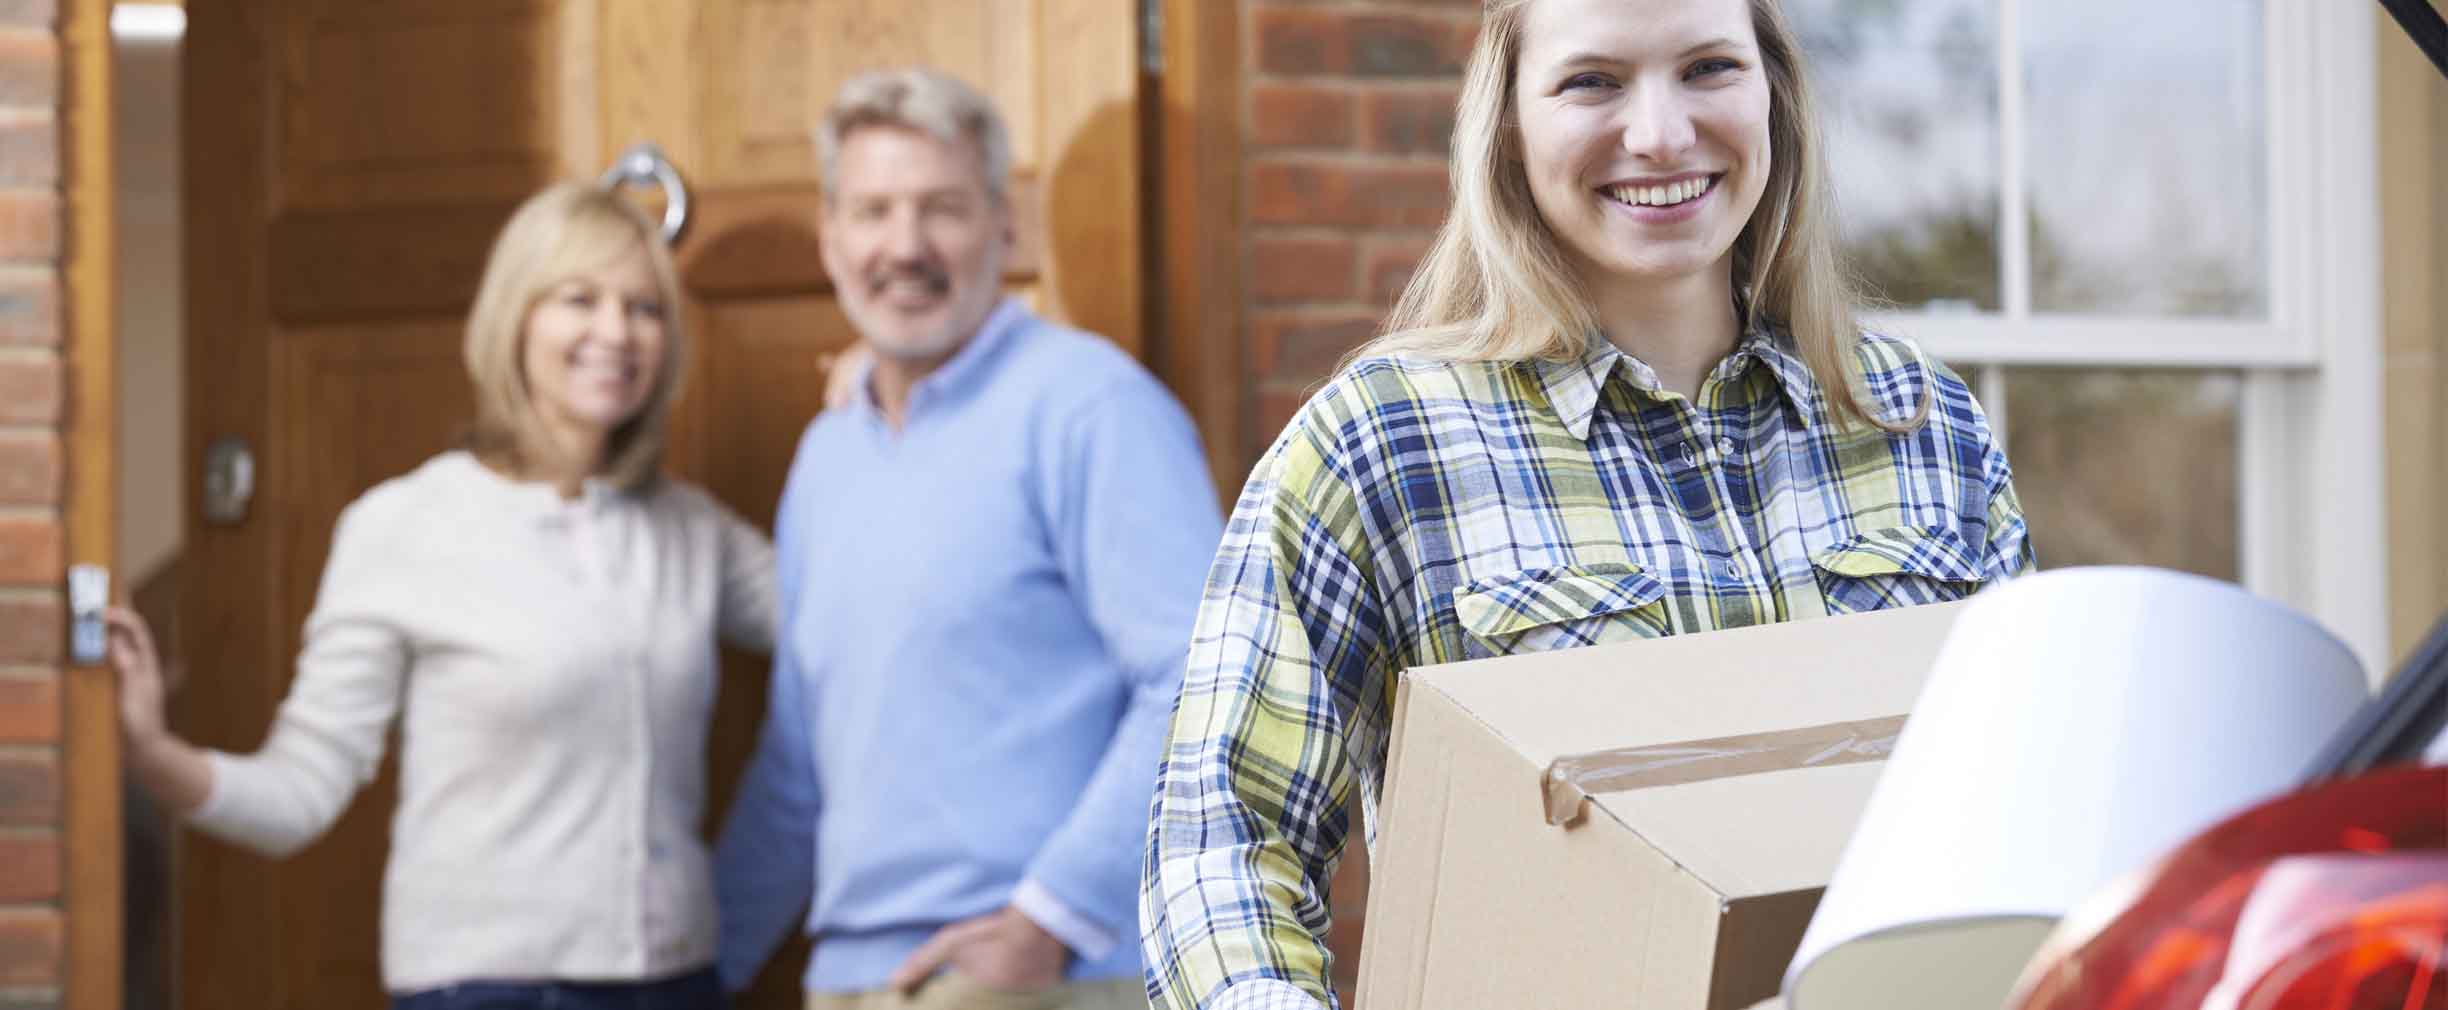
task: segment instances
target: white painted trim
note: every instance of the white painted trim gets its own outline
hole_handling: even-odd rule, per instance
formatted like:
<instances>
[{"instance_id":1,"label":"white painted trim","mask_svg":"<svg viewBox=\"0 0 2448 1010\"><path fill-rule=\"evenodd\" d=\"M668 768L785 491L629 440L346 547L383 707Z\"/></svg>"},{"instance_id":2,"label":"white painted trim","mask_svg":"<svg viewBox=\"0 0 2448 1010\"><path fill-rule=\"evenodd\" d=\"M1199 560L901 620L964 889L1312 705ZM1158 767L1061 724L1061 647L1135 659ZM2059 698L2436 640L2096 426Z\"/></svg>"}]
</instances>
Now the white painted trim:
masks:
<instances>
[{"instance_id":1,"label":"white painted trim","mask_svg":"<svg viewBox=\"0 0 2448 1010\"><path fill-rule=\"evenodd\" d=\"M2296 472L2309 485L2312 504L2305 524L2313 557L2312 612L2355 648L2374 684L2388 672L2388 604L2381 360L2382 348L2375 63L2375 13L2373 4L2320 2L2309 33L2313 70L2305 84L2315 92L2318 111L2302 146L2315 155L2315 172L2305 192L2321 195L2312 324L2320 335L2324 358L2313 417L2316 451Z\"/></svg>"},{"instance_id":2,"label":"white painted trim","mask_svg":"<svg viewBox=\"0 0 2448 1010\"><path fill-rule=\"evenodd\" d=\"M2306 412L2302 404L2316 379L2265 370L2245 373L2239 402L2238 455L2236 499L2240 583L2251 591L2309 612L2306 544L2301 537L2289 538L2288 531L2304 529L2307 523L2306 485L2296 468L2307 455L2312 434L2310 427L2295 421Z\"/></svg>"},{"instance_id":3,"label":"white painted trim","mask_svg":"<svg viewBox=\"0 0 2448 1010\"><path fill-rule=\"evenodd\" d=\"M2269 198L2265 257L2271 322L2298 335L2302 347L2317 352L2317 340L2307 331L2310 279L2319 251L2317 242L2290 240L2307 234L2317 224L2308 214L2309 201L2304 199L2308 176L2309 144L2291 141L2304 137L2319 115L2312 103L2317 93L2304 83L2313 61L2306 58L2307 10L2302 0L2268 0L2263 24L2265 168Z\"/></svg>"},{"instance_id":4,"label":"white painted trim","mask_svg":"<svg viewBox=\"0 0 2448 1010\"><path fill-rule=\"evenodd\" d=\"M2025 77L2020 38L2020 0L1999 0L1997 10L2000 161L1999 256L2001 308L2005 319L2022 320L2030 315L2029 196L2027 184Z\"/></svg>"},{"instance_id":5,"label":"white painted trim","mask_svg":"<svg viewBox=\"0 0 2448 1010\"><path fill-rule=\"evenodd\" d=\"M1993 315L1880 312L1863 316L1864 325L1877 332L1909 336L1938 356L1953 361L2027 365L2238 368L2312 368L2321 364L2321 356L2301 339L2266 323L2157 317L2120 317L2041 316L2018 320Z\"/></svg>"},{"instance_id":6,"label":"white painted trim","mask_svg":"<svg viewBox=\"0 0 2448 1010\"><path fill-rule=\"evenodd\" d=\"M1991 364L1980 366L1974 379L1975 395L1989 421L1993 440L2000 446L2010 445L2010 406L2008 377L2006 367Z\"/></svg>"}]
</instances>

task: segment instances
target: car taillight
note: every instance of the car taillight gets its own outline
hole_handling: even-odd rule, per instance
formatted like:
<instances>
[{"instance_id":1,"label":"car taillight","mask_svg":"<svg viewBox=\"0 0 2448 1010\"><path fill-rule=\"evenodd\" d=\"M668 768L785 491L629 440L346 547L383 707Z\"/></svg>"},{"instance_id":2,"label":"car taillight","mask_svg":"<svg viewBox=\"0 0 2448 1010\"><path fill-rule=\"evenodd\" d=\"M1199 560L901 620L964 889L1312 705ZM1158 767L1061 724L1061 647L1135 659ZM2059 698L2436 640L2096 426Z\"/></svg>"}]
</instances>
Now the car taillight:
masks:
<instances>
[{"instance_id":1,"label":"car taillight","mask_svg":"<svg viewBox=\"0 0 2448 1010\"><path fill-rule=\"evenodd\" d=\"M2448 768L2399 768L2320 786L2259 806L2202 834L2142 876L2076 912L2034 959L2009 1006L2020 1010L2448 1010Z\"/></svg>"}]
</instances>

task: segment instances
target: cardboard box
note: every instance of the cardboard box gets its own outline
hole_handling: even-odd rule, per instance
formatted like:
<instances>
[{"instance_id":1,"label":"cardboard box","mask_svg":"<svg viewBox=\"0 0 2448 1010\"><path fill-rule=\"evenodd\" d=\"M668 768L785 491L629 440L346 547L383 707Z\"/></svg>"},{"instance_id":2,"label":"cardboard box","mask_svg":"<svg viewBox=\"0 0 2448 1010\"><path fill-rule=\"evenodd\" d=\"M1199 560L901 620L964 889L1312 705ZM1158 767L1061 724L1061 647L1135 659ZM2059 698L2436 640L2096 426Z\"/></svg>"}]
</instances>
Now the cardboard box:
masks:
<instances>
[{"instance_id":1,"label":"cardboard box","mask_svg":"<svg viewBox=\"0 0 2448 1010\"><path fill-rule=\"evenodd\" d=\"M1961 605L1950 604L1421 668L1401 683L1371 883L1357 1002L1363 1010L1462 1008L1631 1008L1635 1010L1741 1010L1771 998L1863 808L1891 743Z\"/></svg>"}]
</instances>

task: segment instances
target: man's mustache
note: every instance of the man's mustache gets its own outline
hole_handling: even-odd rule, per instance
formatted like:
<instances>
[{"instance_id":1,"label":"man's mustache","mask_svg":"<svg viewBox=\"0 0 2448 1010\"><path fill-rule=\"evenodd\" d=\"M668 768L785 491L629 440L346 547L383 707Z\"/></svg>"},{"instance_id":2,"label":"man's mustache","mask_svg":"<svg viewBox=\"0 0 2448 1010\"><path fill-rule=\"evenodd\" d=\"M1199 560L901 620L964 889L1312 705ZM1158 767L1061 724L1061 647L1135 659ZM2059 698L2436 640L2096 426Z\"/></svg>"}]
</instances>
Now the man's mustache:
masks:
<instances>
[{"instance_id":1,"label":"man's mustache","mask_svg":"<svg viewBox=\"0 0 2448 1010\"><path fill-rule=\"evenodd\" d=\"M923 285L929 293L939 295L948 291L951 283L948 271L938 264L919 262L911 262L891 265L868 272L867 282L870 292L879 292L895 282L908 281Z\"/></svg>"}]
</instances>

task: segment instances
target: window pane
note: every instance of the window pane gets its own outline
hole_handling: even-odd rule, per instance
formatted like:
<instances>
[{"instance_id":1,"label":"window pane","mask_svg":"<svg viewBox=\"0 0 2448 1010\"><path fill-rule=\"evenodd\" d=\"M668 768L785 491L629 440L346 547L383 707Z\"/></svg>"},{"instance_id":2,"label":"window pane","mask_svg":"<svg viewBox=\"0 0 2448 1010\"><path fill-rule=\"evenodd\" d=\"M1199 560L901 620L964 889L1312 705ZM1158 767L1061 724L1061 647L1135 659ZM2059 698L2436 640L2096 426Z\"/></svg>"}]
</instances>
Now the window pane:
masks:
<instances>
[{"instance_id":1,"label":"window pane","mask_svg":"<svg viewBox=\"0 0 2448 1010\"><path fill-rule=\"evenodd\" d=\"M2266 314L2268 202L2266 168L2262 4L2254 0L2047 0L2023 4L2020 21L2027 99L2025 162L2030 198L2032 305L2039 312L2252 317Z\"/></svg>"},{"instance_id":2,"label":"window pane","mask_svg":"<svg viewBox=\"0 0 2448 1010\"><path fill-rule=\"evenodd\" d=\"M2237 580L2237 467L2240 376L2235 372L2016 368L2007 370L2007 445L2017 488L2043 569L2096 564L2143 564L2188 571L2231 581Z\"/></svg>"},{"instance_id":3,"label":"window pane","mask_svg":"<svg viewBox=\"0 0 2448 1010\"><path fill-rule=\"evenodd\" d=\"M1905 309L1999 308L1997 45L1994 0L1798 0L1788 6L1811 63L1851 266L1866 279L1873 293Z\"/></svg>"}]
</instances>

